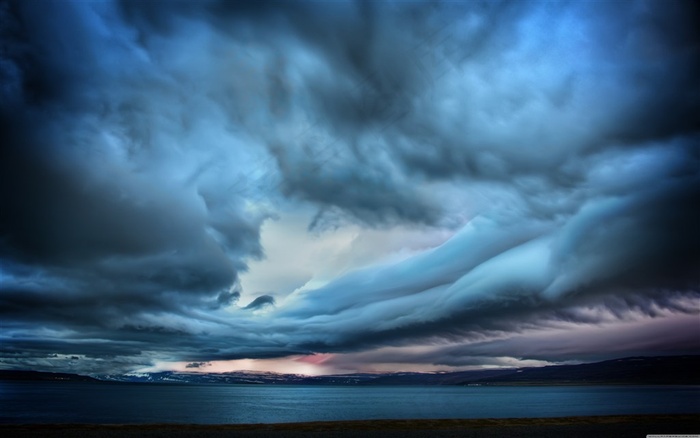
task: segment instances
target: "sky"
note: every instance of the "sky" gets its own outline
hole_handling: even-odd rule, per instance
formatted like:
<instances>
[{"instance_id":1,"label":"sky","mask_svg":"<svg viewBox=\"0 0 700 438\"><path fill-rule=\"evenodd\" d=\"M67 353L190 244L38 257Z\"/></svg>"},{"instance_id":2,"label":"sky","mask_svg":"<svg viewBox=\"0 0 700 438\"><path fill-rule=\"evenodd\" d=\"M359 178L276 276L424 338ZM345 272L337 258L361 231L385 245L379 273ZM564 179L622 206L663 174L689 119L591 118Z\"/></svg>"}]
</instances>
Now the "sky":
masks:
<instances>
[{"instance_id":1,"label":"sky","mask_svg":"<svg viewBox=\"0 0 700 438\"><path fill-rule=\"evenodd\" d=\"M0 368L102 374L168 370L218 372L238 369L311 374L406 371L442 371L587 362L628 356L700 354L700 46L697 5L689 1L354 1L20 0L0 4Z\"/></svg>"}]
</instances>

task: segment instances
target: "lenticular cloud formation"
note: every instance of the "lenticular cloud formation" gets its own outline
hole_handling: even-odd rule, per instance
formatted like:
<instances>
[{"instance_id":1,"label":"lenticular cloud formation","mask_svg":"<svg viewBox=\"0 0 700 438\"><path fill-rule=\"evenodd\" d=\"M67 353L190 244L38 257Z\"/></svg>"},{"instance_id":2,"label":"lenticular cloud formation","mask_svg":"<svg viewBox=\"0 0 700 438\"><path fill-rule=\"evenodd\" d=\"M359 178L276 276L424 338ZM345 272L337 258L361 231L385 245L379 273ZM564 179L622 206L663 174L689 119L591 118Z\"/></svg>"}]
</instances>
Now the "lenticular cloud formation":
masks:
<instances>
[{"instance_id":1,"label":"lenticular cloud formation","mask_svg":"<svg viewBox=\"0 0 700 438\"><path fill-rule=\"evenodd\" d=\"M173 1L28 1L0 2L0 151L0 265L0 367L73 370L87 373L129 371L159 363L278 358L327 352L335 369L363 370L380 363L458 367L611 357L615 355L699 352L700 338L700 42L695 26L697 5L682 1L578 2L301 2ZM257 290L253 278L274 282L276 290ZM620 334L618 344L601 339L608 328ZM303 230L290 226L303 217Z\"/></svg>"}]
</instances>

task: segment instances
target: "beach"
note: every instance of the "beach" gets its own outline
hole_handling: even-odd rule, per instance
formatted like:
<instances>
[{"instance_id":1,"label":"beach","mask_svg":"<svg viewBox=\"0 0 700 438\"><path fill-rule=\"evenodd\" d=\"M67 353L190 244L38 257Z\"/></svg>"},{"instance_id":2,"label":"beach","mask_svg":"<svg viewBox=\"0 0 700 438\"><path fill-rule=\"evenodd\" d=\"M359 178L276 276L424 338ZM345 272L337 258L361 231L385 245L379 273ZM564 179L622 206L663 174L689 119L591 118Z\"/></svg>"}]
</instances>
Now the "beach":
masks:
<instances>
[{"instance_id":1,"label":"beach","mask_svg":"<svg viewBox=\"0 0 700 438\"><path fill-rule=\"evenodd\" d=\"M584 437L613 436L617 438L632 437L643 437L649 434L700 434L700 415L696 414L681 415L629 415L545 418L480 419L398 420L344 421L264 424L200 425L184 424L112 425L70 424L35 424L31 425L11 424L0 425L0 432L3 436L20 437L168 437L333 437L339 438L360 436L369 437L567 437Z\"/></svg>"}]
</instances>

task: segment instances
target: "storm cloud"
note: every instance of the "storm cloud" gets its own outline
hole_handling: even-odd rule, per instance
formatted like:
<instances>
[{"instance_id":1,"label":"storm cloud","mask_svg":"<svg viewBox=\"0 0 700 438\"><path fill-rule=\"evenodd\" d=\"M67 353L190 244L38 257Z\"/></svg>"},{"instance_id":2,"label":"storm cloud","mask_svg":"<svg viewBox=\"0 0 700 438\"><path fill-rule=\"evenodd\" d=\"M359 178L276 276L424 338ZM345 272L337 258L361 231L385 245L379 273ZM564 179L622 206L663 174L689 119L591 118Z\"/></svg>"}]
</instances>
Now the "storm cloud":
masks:
<instances>
[{"instance_id":1,"label":"storm cloud","mask_svg":"<svg viewBox=\"0 0 700 438\"><path fill-rule=\"evenodd\" d=\"M348 363L399 362L453 366L508 364L510 359L552 362L622 354L686 353L700 350L699 337L677 335L700 328L700 45L696 29L697 5L685 1L575 2L384 2L88 1L1 1L0 106L0 321L0 366L104 372L134 370L160 362L189 362L193 367L219 360L329 353ZM283 261L264 272L280 276L280 290L245 290L242 284L266 260L265 227L299 213L308 220L302 239L326 242L327 260L315 260L308 273L286 274ZM360 254L361 236L410 232L411 240L441 232L449 238L415 249L409 240L384 249L380 240L363 244L381 256L321 275L322 265L338 264L340 250ZM636 348L620 349L601 338L600 327L646 327L621 336ZM284 249L290 265L309 256L300 238ZM342 249L333 237L345 229L357 234ZM402 352L393 359L379 357L394 348ZM581 348L554 348L566 339ZM655 339L640 344L635 336Z\"/></svg>"}]
</instances>

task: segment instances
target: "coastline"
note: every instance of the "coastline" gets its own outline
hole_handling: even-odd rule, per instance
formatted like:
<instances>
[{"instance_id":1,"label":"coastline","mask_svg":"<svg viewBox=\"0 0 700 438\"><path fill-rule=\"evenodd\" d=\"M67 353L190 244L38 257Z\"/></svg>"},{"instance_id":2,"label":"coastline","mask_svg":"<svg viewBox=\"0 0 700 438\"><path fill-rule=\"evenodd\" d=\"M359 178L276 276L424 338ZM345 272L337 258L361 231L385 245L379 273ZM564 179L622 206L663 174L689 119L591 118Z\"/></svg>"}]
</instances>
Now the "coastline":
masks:
<instances>
[{"instance_id":1,"label":"coastline","mask_svg":"<svg viewBox=\"0 0 700 438\"><path fill-rule=\"evenodd\" d=\"M180 437L222 437L226 436L259 437L265 436L286 437L320 436L329 437L352 437L361 432L363 436L440 437L544 437L552 436L583 437L614 435L618 438L631 437L642 437L648 434L700 434L700 414L662 414L658 415L625 415L540 418L408 420L370 420L291 423L202 425L196 424L130 424L120 425L92 424L0 424L0 432L3 436L22 437Z\"/></svg>"}]
</instances>

